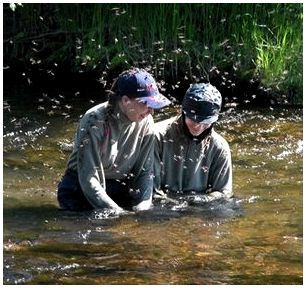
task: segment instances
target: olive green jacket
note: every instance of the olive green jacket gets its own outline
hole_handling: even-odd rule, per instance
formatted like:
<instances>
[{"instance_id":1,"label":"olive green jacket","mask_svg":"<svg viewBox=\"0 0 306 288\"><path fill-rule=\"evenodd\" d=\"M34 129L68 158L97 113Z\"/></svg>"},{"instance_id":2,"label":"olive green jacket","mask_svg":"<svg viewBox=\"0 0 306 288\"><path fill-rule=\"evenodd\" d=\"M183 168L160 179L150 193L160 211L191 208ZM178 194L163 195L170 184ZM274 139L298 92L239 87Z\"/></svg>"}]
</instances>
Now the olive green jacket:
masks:
<instances>
[{"instance_id":1,"label":"olive green jacket","mask_svg":"<svg viewBox=\"0 0 306 288\"><path fill-rule=\"evenodd\" d=\"M132 179L130 189L132 197L137 195L137 199L146 200L152 198L153 186L153 175L154 131L154 123L151 115L139 122L131 122L121 110L117 103L113 109L107 101L94 107L87 111L81 120L76 134L73 151L68 162L68 169L77 172L79 180L83 193L94 208L101 208L105 207L116 208L120 207L107 195L105 181L107 179L114 179L121 180L129 178Z\"/></svg>"},{"instance_id":2,"label":"olive green jacket","mask_svg":"<svg viewBox=\"0 0 306 288\"><path fill-rule=\"evenodd\" d=\"M204 138L201 142L197 142L186 135L183 128L182 116L178 116L155 124L155 131L154 176L154 187L155 191L188 192L205 193L206 197L206 201L209 201L221 198L230 198L232 195L232 171L231 154L229 146L226 140L220 135L212 129L211 135Z\"/></svg>"}]
</instances>

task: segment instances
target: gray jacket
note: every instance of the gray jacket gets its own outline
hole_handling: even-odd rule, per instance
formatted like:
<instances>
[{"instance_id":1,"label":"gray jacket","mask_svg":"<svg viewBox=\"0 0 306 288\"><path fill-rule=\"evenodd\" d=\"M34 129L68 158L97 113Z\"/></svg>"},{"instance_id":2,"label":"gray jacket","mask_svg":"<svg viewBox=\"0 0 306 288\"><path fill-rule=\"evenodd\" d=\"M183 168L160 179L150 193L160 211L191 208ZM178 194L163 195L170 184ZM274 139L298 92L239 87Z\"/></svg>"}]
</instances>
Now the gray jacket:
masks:
<instances>
[{"instance_id":1,"label":"gray jacket","mask_svg":"<svg viewBox=\"0 0 306 288\"><path fill-rule=\"evenodd\" d=\"M175 192L188 192L205 193L207 201L215 200L221 198L230 198L232 195L232 173L231 154L229 146L226 140L220 135L212 129L211 136L209 136L199 143L188 137L184 133L182 116L178 116L155 124L155 148L154 175L155 173L154 187L156 191L161 190Z\"/></svg>"},{"instance_id":2,"label":"gray jacket","mask_svg":"<svg viewBox=\"0 0 306 288\"><path fill-rule=\"evenodd\" d=\"M106 193L105 180L110 179L122 180L128 178L132 179L130 189L132 196L143 201L151 198L153 190L153 179L152 175L153 171L154 135L153 127L154 123L151 115L139 122L132 122L126 117L117 104L112 108L107 101L94 107L87 111L81 120L76 135L73 151L68 162L68 169L77 172L80 184L84 194L94 208L113 207L119 207Z\"/></svg>"}]
</instances>

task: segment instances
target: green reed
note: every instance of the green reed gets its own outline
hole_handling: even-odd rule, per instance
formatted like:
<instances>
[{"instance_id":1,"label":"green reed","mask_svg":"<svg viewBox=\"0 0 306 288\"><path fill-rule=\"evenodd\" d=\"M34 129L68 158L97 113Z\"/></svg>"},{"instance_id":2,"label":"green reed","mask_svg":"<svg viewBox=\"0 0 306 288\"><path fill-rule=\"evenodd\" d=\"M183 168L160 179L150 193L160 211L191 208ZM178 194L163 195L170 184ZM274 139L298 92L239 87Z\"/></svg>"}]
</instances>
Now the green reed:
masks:
<instances>
[{"instance_id":1,"label":"green reed","mask_svg":"<svg viewBox=\"0 0 306 288\"><path fill-rule=\"evenodd\" d=\"M219 71L238 77L251 79L255 77L264 85L282 93L293 93L300 96L294 101L302 101L302 3L296 3L242 3L227 4L189 3L161 3L133 4L129 3L83 4L54 4L24 4L13 12L6 7L4 11L4 39L13 39L14 46L5 41L4 51L5 57L23 57L27 60L42 57L43 63L62 62L70 63L71 71L99 71L107 75L108 71L119 70L133 66L142 66L148 68L161 79L175 83L183 79L194 81L203 79L210 80ZM33 52L33 40L38 44L37 50L42 47L49 48L45 53Z\"/></svg>"}]
</instances>

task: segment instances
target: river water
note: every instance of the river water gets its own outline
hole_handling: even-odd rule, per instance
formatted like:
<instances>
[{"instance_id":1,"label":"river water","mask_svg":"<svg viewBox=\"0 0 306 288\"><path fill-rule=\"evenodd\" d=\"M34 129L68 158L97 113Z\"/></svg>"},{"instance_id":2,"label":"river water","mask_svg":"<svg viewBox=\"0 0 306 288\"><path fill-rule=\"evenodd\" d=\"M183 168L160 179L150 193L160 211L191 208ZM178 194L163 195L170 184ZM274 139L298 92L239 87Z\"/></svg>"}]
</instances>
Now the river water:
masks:
<instances>
[{"instance_id":1,"label":"river water","mask_svg":"<svg viewBox=\"0 0 306 288\"><path fill-rule=\"evenodd\" d=\"M6 91L4 95L3 164L3 271L3 284L232 284L303 284L303 210L302 206L303 178L303 132L302 109L235 109L224 111L216 128L228 141L232 150L235 200L228 203L219 202L212 205L187 207L184 203L172 204L157 203L151 211L117 217L105 210L79 213L58 211L56 197L56 185L63 173L69 154L69 149L80 115L88 108L98 103L97 98L83 100L77 92L71 100L66 99L69 92L55 95L44 93L35 96L28 94L16 95L15 91ZM156 121L173 114L173 110L164 110L154 115Z\"/></svg>"}]
</instances>

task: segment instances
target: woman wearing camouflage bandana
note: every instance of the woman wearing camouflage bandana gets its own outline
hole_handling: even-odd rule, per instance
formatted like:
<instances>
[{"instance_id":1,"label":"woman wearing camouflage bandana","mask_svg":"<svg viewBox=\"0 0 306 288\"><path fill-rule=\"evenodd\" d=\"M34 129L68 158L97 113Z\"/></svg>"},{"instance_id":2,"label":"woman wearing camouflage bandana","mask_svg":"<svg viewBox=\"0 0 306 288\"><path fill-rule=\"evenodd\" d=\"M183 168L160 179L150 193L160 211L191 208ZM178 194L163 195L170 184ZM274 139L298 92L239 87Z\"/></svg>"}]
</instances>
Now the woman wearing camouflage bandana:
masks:
<instances>
[{"instance_id":1,"label":"woman wearing camouflage bandana","mask_svg":"<svg viewBox=\"0 0 306 288\"><path fill-rule=\"evenodd\" d=\"M157 197L166 193L182 193L185 195L190 195L189 199L191 203L204 203L219 199L228 199L233 196L232 189L232 171L231 154L229 146L226 140L219 134L215 131L213 127L218 118L221 107L222 98L220 93L215 87L210 84L199 83L191 86L187 91L184 97L182 105L182 114L175 117L155 124L155 150L154 171L155 177L154 182L155 194Z\"/></svg>"}]
</instances>

